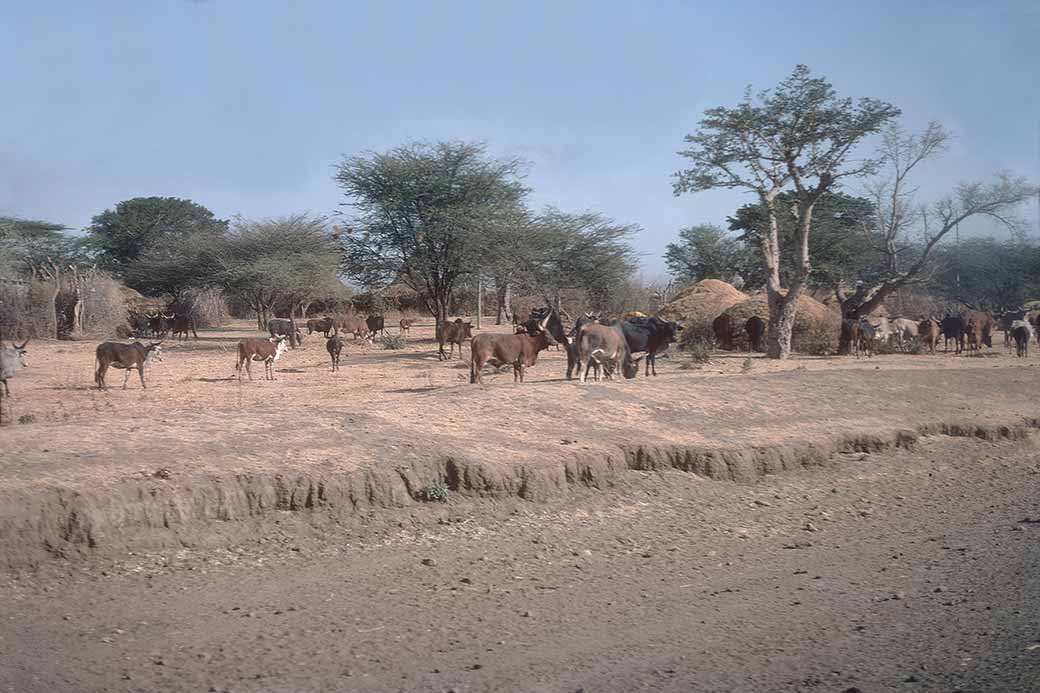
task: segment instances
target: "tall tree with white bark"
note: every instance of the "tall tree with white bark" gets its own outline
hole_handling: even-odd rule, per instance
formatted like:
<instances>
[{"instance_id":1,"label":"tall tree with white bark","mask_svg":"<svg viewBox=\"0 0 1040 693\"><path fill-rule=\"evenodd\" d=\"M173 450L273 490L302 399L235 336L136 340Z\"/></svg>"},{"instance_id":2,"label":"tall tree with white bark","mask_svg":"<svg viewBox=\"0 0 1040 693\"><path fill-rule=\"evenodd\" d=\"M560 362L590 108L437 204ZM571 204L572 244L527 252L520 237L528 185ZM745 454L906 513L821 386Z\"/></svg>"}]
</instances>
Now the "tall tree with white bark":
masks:
<instances>
[{"instance_id":1,"label":"tall tree with white bark","mask_svg":"<svg viewBox=\"0 0 1040 693\"><path fill-rule=\"evenodd\" d=\"M878 132L900 112L896 107L878 100L838 98L831 84L822 78L812 76L807 66L800 65L774 89L753 96L749 88L736 108L719 107L707 110L696 133L684 137L688 147L679 153L691 162L690 168L677 172L673 190L676 195L719 188L743 190L754 194L767 211L768 227L761 237L760 249L766 273L766 288L770 315L766 354L781 360L790 355L792 331L799 298L811 272L810 243L814 206L821 195L836 188L842 179L873 174L880 163L874 158L853 158L855 148L866 136ZM780 216L784 214L796 215L798 232L796 236L798 265L787 287L782 286ZM795 203L788 209L778 203L778 196L788 188L795 193Z\"/></svg>"}]
</instances>

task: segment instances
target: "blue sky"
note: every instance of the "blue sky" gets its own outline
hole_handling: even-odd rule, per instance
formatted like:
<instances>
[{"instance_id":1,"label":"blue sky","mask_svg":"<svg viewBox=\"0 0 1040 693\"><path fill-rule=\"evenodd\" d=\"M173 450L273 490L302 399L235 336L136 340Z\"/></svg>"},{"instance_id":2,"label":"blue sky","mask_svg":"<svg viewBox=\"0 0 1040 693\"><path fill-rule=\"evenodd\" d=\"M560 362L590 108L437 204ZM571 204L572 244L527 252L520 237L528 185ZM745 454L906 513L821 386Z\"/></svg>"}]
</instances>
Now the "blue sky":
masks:
<instances>
[{"instance_id":1,"label":"blue sky","mask_svg":"<svg viewBox=\"0 0 1040 693\"><path fill-rule=\"evenodd\" d=\"M525 158L535 207L550 203L568 211L594 210L644 229L635 239L647 276L664 276L663 248L683 225L723 220L748 197L730 191L672 197L670 176L684 164L675 153L707 107L736 104L748 83L759 89L774 85L801 62L832 81L841 95L879 97L903 108L903 123L912 129L938 118L957 135L950 151L918 177L922 198L933 198L960 180L984 178L1004 168L1040 181L1040 2L715 2L394 2L128 1L5 3L0 32L0 81L6 101L0 111L0 213L52 220L79 230L96 214L131 196L187 196L222 216L268 217L303 211L331 213L344 198L330 177L341 155L384 149L412 140L484 140L494 156ZM1036 235L1036 208L1022 209ZM964 233L992 232L987 221Z\"/></svg>"}]
</instances>

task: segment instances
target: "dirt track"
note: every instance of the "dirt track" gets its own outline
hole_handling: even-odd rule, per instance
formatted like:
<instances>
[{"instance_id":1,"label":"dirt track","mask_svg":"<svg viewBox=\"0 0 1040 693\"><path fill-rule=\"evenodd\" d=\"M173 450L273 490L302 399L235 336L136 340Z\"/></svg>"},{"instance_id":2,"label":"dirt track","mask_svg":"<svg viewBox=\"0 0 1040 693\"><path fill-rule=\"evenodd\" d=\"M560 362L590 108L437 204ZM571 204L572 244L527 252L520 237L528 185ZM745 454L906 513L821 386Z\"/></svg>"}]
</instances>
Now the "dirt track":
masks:
<instances>
[{"instance_id":1,"label":"dirt track","mask_svg":"<svg viewBox=\"0 0 1040 693\"><path fill-rule=\"evenodd\" d=\"M538 505L510 499L378 513L358 532L309 540L275 529L255 545L235 551L183 551L83 564L48 563L38 572L4 580L0 636L0 690L20 691L398 691L917 691L1040 691L1040 632L1036 628L1036 604L1040 602L1040 447L1036 440L996 443L939 436L921 439L915 450L839 456L826 466L749 485L712 482L681 472L633 473L625 487Z\"/></svg>"}]
</instances>

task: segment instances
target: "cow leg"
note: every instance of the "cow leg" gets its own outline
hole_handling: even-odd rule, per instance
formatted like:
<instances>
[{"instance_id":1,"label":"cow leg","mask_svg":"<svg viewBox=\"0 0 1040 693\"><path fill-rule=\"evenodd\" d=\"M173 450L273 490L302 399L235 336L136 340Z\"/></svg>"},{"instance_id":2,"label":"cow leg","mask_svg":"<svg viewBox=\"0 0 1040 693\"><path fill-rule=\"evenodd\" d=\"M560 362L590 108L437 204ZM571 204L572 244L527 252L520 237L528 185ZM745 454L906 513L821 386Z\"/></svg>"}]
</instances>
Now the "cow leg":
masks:
<instances>
[{"instance_id":1,"label":"cow leg","mask_svg":"<svg viewBox=\"0 0 1040 693\"><path fill-rule=\"evenodd\" d=\"M128 367L124 372L124 384L122 389L127 389L128 379L129 379L130 371Z\"/></svg>"},{"instance_id":2,"label":"cow leg","mask_svg":"<svg viewBox=\"0 0 1040 693\"><path fill-rule=\"evenodd\" d=\"M141 382L142 388L146 389L147 388L143 374L144 367L142 366L138 367L139 377ZM129 370L128 373L129 375Z\"/></svg>"},{"instance_id":3,"label":"cow leg","mask_svg":"<svg viewBox=\"0 0 1040 693\"><path fill-rule=\"evenodd\" d=\"M253 380L252 379L251 374L251 357L247 356L245 360L245 366L247 374L249 381Z\"/></svg>"}]
</instances>

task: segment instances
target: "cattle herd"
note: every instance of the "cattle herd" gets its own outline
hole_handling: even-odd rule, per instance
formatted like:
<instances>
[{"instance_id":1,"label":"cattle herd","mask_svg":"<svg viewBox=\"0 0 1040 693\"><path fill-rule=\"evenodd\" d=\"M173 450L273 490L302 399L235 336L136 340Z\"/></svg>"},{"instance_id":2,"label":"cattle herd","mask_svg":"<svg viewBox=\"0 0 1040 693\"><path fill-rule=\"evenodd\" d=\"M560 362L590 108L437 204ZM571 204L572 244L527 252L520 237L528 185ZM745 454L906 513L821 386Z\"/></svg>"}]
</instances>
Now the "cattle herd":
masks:
<instances>
[{"instance_id":1,"label":"cattle herd","mask_svg":"<svg viewBox=\"0 0 1040 693\"><path fill-rule=\"evenodd\" d=\"M576 319L571 329L566 329L558 311L548 306L513 317L514 334L473 334L473 325L460 319L437 324L435 335L440 360L452 360L457 347L461 359L463 343L470 340L470 383L482 383L482 370L489 365L498 368L512 366L515 382L523 382L526 369L534 366L541 351L553 347L567 351L567 379L577 377L584 383L591 372L594 379L635 378L643 361L646 375L656 375L656 357L677 340L681 325L653 316L630 312L618 320L604 319L600 314L586 313ZM955 354L978 352L983 346L992 348L993 332L1003 332L1005 349L1027 357L1030 341L1040 342L1040 310L1009 311L995 316L988 311L968 310L961 313L915 320L905 318L863 317L841 321L842 341L856 357L875 354L883 343L905 352L916 342L917 348L935 354L941 339L945 353L953 342ZM105 342L97 346L94 379L98 389L106 389L105 377L109 368L124 370L124 390L133 370L137 371L142 387L146 387L145 366L162 359L162 341L167 335L199 338L191 316L159 313L131 315L129 337L152 336L160 341ZM251 381L251 362L264 362L266 379L274 381L274 363L290 349L302 344L303 334L294 319L273 318L267 322L268 338L242 338L237 344L236 375L241 382L243 366ZM343 315L309 319L305 323L307 333L324 335L333 373L338 371L346 336L370 341L385 330L384 316ZM729 349L743 330L753 351L763 350L767 321L754 315L739 325L727 312L714 319L712 326L719 347ZM11 396L7 380L28 364L26 343L0 348L0 381L4 395ZM416 319L400 319L400 334L407 335Z\"/></svg>"}]
</instances>

